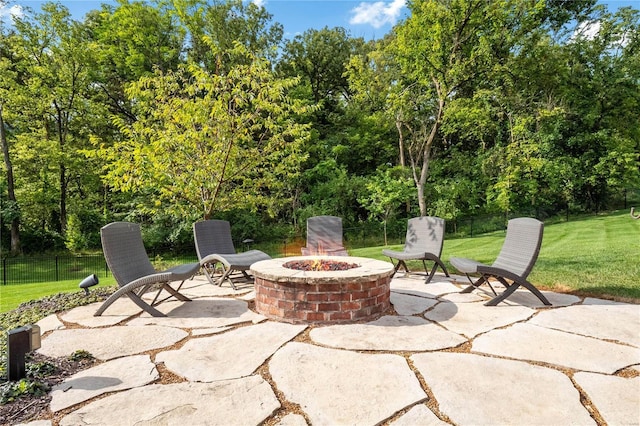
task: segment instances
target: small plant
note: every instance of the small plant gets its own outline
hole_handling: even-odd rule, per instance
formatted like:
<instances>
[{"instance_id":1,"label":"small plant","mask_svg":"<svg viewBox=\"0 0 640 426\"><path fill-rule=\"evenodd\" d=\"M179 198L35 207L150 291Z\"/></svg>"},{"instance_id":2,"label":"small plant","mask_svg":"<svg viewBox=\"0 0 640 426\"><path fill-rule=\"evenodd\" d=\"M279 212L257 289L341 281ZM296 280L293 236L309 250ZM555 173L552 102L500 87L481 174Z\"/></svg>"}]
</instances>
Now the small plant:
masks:
<instances>
[{"instance_id":1,"label":"small plant","mask_svg":"<svg viewBox=\"0 0 640 426\"><path fill-rule=\"evenodd\" d=\"M30 377L35 379L40 378L44 378L51 375L55 373L57 369L55 365L51 363L46 361L40 362L26 362L26 373L27 377Z\"/></svg>"},{"instance_id":2,"label":"small plant","mask_svg":"<svg viewBox=\"0 0 640 426\"><path fill-rule=\"evenodd\" d=\"M83 350L78 350L74 352L69 356L69 360L74 361L89 360L94 359L93 355L87 351Z\"/></svg>"},{"instance_id":3,"label":"small plant","mask_svg":"<svg viewBox=\"0 0 640 426\"><path fill-rule=\"evenodd\" d=\"M16 400L22 397L30 395L33 396L41 396L46 394L50 390L49 386L41 382L27 379L21 379L20 381L14 382L6 382L0 385L0 404L5 404Z\"/></svg>"}]
</instances>

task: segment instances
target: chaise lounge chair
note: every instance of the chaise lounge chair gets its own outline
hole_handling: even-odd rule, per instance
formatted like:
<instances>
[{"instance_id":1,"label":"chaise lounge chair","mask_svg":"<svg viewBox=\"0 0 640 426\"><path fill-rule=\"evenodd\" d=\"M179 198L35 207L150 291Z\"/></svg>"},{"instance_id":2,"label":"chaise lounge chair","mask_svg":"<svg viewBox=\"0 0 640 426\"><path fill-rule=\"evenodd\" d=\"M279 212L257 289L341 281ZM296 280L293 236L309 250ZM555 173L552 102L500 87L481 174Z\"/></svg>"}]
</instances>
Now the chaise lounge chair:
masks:
<instances>
[{"instance_id":1,"label":"chaise lounge chair","mask_svg":"<svg viewBox=\"0 0 640 426\"><path fill-rule=\"evenodd\" d=\"M348 253L343 244L343 236L342 219L334 216L315 216L307 219L307 246L300 249L303 256L321 255L344 256L348 256Z\"/></svg>"},{"instance_id":2,"label":"chaise lounge chair","mask_svg":"<svg viewBox=\"0 0 640 426\"><path fill-rule=\"evenodd\" d=\"M523 286L533 293L544 305L552 305L547 299L527 278L537 260L542 242L543 232L543 223L533 218L517 218L509 220L504 243L497 258L491 266L470 259L451 257L449 262L458 270L466 274L472 284L461 292L468 293L486 282L496 296L484 305L489 306L494 306L509 297L518 287ZM507 288L498 296L488 280L493 276ZM474 273L480 273L480 278L473 282L468 275Z\"/></svg>"},{"instance_id":3,"label":"chaise lounge chair","mask_svg":"<svg viewBox=\"0 0 640 426\"><path fill-rule=\"evenodd\" d=\"M125 222L113 222L101 228L101 238L103 251L106 262L111 272L119 285L119 289L104 302L93 316L99 316L114 302L119 298L126 295L141 308L154 317L167 316L152 306L165 300L157 301L162 290L166 290L170 295L182 301L190 301L190 299L180 293L179 290L186 279L193 277L201 266L197 263L193 263L176 266L161 272L156 271L150 261L144 246L139 224ZM143 294L154 287L158 287L158 292L152 302L148 303L142 299ZM171 287L170 282L181 281L180 285L175 289Z\"/></svg>"},{"instance_id":4,"label":"chaise lounge chair","mask_svg":"<svg viewBox=\"0 0 640 426\"><path fill-rule=\"evenodd\" d=\"M222 220L205 220L193 224L194 238L198 257L202 268L210 283L221 286L224 281L228 281L235 291L236 287L231 277L234 273L239 272L247 279L251 279L247 272L253 263L264 260L271 259L269 255L259 250L252 250L237 254L232 240L230 222ZM222 273L219 279L213 279L219 265L222 269Z\"/></svg>"},{"instance_id":5,"label":"chaise lounge chair","mask_svg":"<svg viewBox=\"0 0 640 426\"><path fill-rule=\"evenodd\" d=\"M444 219L433 217L417 217L408 220L405 243L403 251L397 251L386 249L382 251L383 255L388 256L394 265L394 276L400 267L403 267L406 273L410 273L406 261L413 260L421 260L423 264L426 278L424 283L429 283L433 277L438 267L442 269L445 275L449 278L449 273L440 258L444 240L445 223ZM429 274L427 268L426 261L432 261L434 264Z\"/></svg>"}]
</instances>

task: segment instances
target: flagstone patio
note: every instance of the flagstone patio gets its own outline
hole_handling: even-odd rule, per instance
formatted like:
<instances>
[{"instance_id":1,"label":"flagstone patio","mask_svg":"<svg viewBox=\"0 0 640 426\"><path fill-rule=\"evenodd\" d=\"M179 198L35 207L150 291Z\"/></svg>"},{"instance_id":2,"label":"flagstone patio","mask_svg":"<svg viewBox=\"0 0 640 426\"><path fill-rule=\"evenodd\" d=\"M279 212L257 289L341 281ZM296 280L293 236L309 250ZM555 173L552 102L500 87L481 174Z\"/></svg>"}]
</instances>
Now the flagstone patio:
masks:
<instances>
[{"instance_id":1,"label":"flagstone patio","mask_svg":"<svg viewBox=\"0 0 640 426\"><path fill-rule=\"evenodd\" d=\"M67 425L135 425L148 424L215 425L427 425L640 424L640 305L616 303L597 299L545 292L554 307L546 308L530 293L522 290L495 308L482 305L490 297L481 292L466 294L451 280L464 278L437 276L426 286L420 277L398 275L391 282L391 300L395 311L372 322L323 326L294 325L272 321L252 311L252 285L236 290L212 286L201 276L182 287L193 302L168 301L158 306L168 317L154 319L125 298L115 303L100 317L92 317L98 305L85 306L40 320L43 335L41 353L53 357L67 356L77 350L86 350L101 362L69 378L52 390L51 418L32 422L30 426Z\"/></svg>"}]
</instances>

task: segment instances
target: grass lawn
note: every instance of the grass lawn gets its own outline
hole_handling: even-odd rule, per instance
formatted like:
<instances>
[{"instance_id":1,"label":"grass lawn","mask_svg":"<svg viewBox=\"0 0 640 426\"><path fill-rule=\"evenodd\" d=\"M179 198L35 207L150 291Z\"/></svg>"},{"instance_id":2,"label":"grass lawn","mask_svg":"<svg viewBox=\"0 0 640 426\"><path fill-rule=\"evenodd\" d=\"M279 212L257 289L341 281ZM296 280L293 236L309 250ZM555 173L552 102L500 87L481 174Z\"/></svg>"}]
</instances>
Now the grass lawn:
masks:
<instances>
[{"instance_id":1,"label":"grass lawn","mask_svg":"<svg viewBox=\"0 0 640 426\"><path fill-rule=\"evenodd\" d=\"M631 219L628 211L620 211L611 214L585 217L568 222L545 225L541 251L536 264L529 278L532 283L542 289L587 296L591 296L640 303L640 220ZM442 258L450 272L456 271L448 262L450 256L471 258L486 263L492 263L497 256L504 240L505 232L501 231L470 238L458 239L445 239ZM383 246L350 250L351 255L389 260L381 254ZM410 263L412 269L422 268L421 262ZM389 247L402 250L401 244Z\"/></svg>"}]
</instances>

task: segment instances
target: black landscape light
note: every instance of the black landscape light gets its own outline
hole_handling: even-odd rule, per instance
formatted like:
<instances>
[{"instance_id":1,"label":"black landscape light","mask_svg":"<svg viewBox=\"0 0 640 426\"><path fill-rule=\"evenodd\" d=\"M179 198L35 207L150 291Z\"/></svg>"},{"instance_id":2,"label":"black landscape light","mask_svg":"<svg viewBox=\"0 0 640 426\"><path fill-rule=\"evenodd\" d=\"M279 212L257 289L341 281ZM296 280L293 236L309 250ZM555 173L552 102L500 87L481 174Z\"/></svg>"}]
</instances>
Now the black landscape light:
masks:
<instances>
[{"instance_id":1,"label":"black landscape light","mask_svg":"<svg viewBox=\"0 0 640 426\"><path fill-rule=\"evenodd\" d=\"M83 289L85 291L85 295L89 295L89 287L93 286L98 284L99 281L97 276L94 274L88 276L80 282L79 287Z\"/></svg>"},{"instance_id":2,"label":"black landscape light","mask_svg":"<svg viewBox=\"0 0 640 426\"><path fill-rule=\"evenodd\" d=\"M8 381L14 381L26 377L25 358L26 353L41 348L41 333L39 325L28 325L13 329L8 332L7 346L8 350Z\"/></svg>"}]
</instances>

